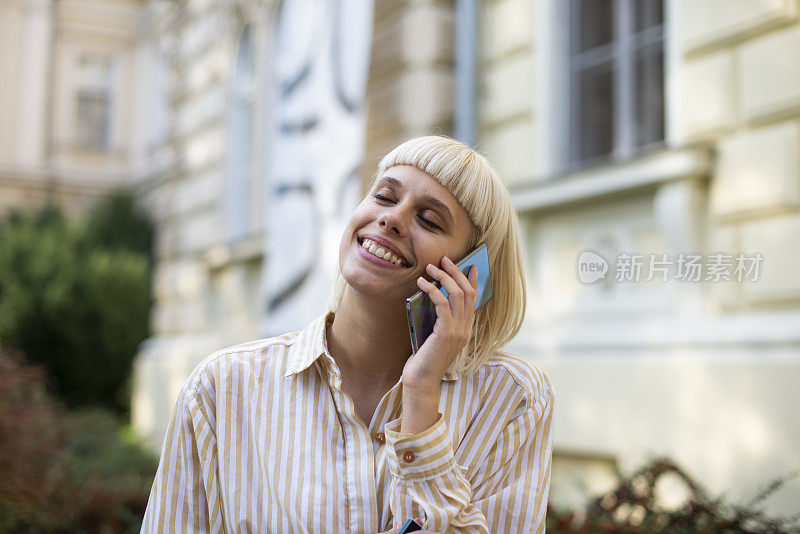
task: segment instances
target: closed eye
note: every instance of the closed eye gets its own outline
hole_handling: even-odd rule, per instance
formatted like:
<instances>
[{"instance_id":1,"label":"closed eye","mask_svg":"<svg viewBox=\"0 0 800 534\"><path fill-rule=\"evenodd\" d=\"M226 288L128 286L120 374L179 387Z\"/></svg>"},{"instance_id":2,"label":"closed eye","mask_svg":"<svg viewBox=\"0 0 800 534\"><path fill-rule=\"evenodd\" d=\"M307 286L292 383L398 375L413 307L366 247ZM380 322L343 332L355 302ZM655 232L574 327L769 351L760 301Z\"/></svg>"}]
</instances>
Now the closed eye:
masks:
<instances>
[{"instance_id":1,"label":"closed eye","mask_svg":"<svg viewBox=\"0 0 800 534\"><path fill-rule=\"evenodd\" d=\"M420 221L426 226L433 229L441 230L441 227L436 224L428 219L424 218L426 217L419 216Z\"/></svg>"},{"instance_id":2,"label":"closed eye","mask_svg":"<svg viewBox=\"0 0 800 534\"><path fill-rule=\"evenodd\" d=\"M430 229L438 230L442 230L442 228L434 222L428 219L421 215L419 215L418 218L422 224L426 227ZM379 193L374 193L373 198L377 201L383 203L395 203L394 200Z\"/></svg>"}]
</instances>

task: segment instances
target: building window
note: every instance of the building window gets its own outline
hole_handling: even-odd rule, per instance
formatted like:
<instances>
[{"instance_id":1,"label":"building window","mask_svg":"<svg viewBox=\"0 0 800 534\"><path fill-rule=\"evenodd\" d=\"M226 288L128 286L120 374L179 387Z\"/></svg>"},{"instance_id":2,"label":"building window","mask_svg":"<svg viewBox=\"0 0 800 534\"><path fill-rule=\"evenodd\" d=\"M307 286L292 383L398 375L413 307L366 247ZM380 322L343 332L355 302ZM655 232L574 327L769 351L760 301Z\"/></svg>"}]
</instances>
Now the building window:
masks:
<instances>
[{"instance_id":1,"label":"building window","mask_svg":"<svg viewBox=\"0 0 800 534\"><path fill-rule=\"evenodd\" d=\"M227 192L227 232L229 241L235 241L247 237L249 222L249 206L252 176L252 143L254 106L256 95L254 79L254 51L250 27L246 25L239 40L234 75L232 81L232 90L229 122L230 134L229 157L229 186Z\"/></svg>"},{"instance_id":2,"label":"building window","mask_svg":"<svg viewBox=\"0 0 800 534\"><path fill-rule=\"evenodd\" d=\"M155 49L152 53L150 66L151 78L149 86L152 117L149 123L149 149L151 154L159 149L166 141L169 129L170 90L169 85L169 61L165 54Z\"/></svg>"},{"instance_id":3,"label":"building window","mask_svg":"<svg viewBox=\"0 0 800 534\"><path fill-rule=\"evenodd\" d=\"M663 143L664 136L664 76L663 71L664 29L663 0L569 0L569 162L571 167L580 167L611 159L624 160Z\"/></svg>"},{"instance_id":4,"label":"building window","mask_svg":"<svg viewBox=\"0 0 800 534\"><path fill-rule=\"evenodd\" d=\"M80 148L96 150L105 150L111 146L111 129L113 78L113 65L109 57L90 55L84 55L78 61L78 83L76 93L76 142Z\"/></svg>"}]
</instances>

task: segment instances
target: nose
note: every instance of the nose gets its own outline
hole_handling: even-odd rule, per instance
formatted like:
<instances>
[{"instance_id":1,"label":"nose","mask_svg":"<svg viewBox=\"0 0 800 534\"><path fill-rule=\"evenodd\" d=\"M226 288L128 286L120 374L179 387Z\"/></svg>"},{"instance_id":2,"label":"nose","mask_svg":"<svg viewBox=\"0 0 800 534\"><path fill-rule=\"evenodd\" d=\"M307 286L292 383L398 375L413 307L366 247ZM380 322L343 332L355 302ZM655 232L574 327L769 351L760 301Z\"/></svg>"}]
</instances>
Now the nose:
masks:
<instances>
[{"instance_id":1,"label":"nose","mask_svg":"<svg viewBox=\"0 0 800 534\"><path fill-rule=\"evenodd\" d=\"M400 206L396 206L384 210L378 218L378 222L381 229L387 233L393 234L402 237L406 235L407 231L407 227L406 218Z\"/></svg>"}]
</instances>

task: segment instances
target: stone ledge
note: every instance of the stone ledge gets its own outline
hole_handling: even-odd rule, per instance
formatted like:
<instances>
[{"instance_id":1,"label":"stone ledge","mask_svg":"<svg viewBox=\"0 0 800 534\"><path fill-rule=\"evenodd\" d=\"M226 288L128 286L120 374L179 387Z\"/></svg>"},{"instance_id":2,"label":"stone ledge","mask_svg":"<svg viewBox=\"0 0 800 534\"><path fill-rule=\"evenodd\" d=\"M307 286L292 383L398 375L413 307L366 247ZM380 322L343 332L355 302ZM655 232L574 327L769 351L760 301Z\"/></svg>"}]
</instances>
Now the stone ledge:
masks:
<instances>
[{"instance_id":1,"label":"stone ledge","mask_svg":"<svg viewBox=\"0 0 800 534\"><path fill-rule=\"evenodd\" d=\"M517 210L522 213L538 209L549 208L589 199L657 185L665 182L692 177L708 175L711 169L711 156L707 150L697 149L683 149L685 150L668 151L641 158L634 161L587 170L512 189L512 199Z\"/></svg>"},{"instance_id":2,"label":"stone ledge","mask_svg":"<svg viewBox=\"0 0 800 534\"><path fill-rule=\"evenodd\" d=\"M676 22L680 33L678 38L682 52L689 54L701 54L717 48L728 46L793 22L797 20L798 12L796 0L779 0L771 2L773 6L768 6L763 2L755 2L751 0L706 0L700 1L684 0L679 3L679 18Z\"/></svg>"},{"instance_id":3,"label":"stone ledge","mask_svg":"<svg viewBox=\"0 0 800 534\"><path fill-rule=\"evenodd\" d=\"M614 321L585 318L561 321L559 328L527 324L511 344L510 349L532 353L595 349L647 349L662 350L674 348L706 347L716 345L735 346L739 344L784 347L790 344L800 348L800 311L792 310L783 312L748 312L719 316L696 317L692 320L683 320L670 317L643 319L635 315Z\"/></svg>"},{"instance_id":4,"label":"stone ledge","mask_svg":"<svg viewBox=\"0 0 800 534\"><path fill-rule=\"evenodd\" d=\"M204 255L204 259L208 267L208 271L216 271L237 264L265 258L265 251L267 247L263 233L259 233L250 236L236 243L230 244L219 244L212 247L207 250Z\"/></svg>"}]
</instances>

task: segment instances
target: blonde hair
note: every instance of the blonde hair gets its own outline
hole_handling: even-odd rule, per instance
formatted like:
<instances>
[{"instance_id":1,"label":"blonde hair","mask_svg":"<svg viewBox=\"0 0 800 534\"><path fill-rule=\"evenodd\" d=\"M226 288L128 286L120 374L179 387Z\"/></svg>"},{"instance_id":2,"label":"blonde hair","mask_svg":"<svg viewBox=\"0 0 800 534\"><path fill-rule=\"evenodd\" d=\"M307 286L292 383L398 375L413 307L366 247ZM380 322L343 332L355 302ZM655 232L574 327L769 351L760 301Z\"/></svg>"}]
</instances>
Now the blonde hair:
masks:
<instances>
[{"instance_id":1,"label":"blonde hair","mask_svg":"<svg viewBox=\"0 0 800 534\"><path fill-rule=\"evenodd\" d=\"M518 220L507 188L486 158L463 143L444 136L427 136L405 141L382 158L369 190L388 168L398 165L410 165L430 175L450 191L469 216L477 231L471 238L467 251L483 241L487 246L494 297L475 312L469 342L451 365L450 370L459 374L470 375L515 336L521 328L525 313L526 295L522 248ZM339 268L328 306L329 311L336 311L346 284Z\"/></svg>"}]
</instances>

